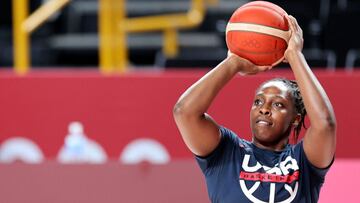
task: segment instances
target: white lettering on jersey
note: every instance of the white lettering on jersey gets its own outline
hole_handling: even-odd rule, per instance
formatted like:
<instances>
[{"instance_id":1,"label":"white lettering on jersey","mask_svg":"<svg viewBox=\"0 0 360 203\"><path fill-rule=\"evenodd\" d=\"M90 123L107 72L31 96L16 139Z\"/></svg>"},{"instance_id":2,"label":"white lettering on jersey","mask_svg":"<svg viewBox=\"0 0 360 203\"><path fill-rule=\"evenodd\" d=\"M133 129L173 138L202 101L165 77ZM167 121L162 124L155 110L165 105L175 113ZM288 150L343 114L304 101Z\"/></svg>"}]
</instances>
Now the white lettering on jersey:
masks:
<instances>
[{"instance_id":1,"label":"white lettering on jersey","mask_svg":"<svg viewBox=\"0 0 360 203\"><path fill-rule=\"evenodd\" d=\"M253 195L253 194L257 189L260 185L260 181L255 182L255 184L249 189L248 190L244 180L240 180L240 185L243 192L248 199L254 203L267 203L267 202L260 200ZM289 192L290 196L286 199L280 202L276 202L279 203L290 203L295 199L298 189L298 182L296 182L294 189L294 190L287 184L284 185L284 188ZM275 201L275 183L271 183L270 186L269 203L274 203Z\"/></svg>"},{"instance_id":2,"label":"white lettering on jersey","mask_svg":"<svg viewBox=\"0 0 360 203\"><path fill-rule=\"evenodd\" d=\"M286 157L286 159L273 167L262 165L258 162L250 167L250 155L246 154L242 163L242 167L245 172L256 173L261 173L260 169L262 168L266 174L274 174L280 176L285 176L289 174L291 169L295 171L299 170L299 165L298 167L297 161L290 156ZM251 187L249 190L246 185L245 180L241 179L239 180L241 188L245 195L248 199L255 203L266 203L256 197L252 194L257 190L261 183L258 179ZM286 199L276 203L289 203L293 201L296 196L298 189L298 181L296 181L294 189L286 183L281 183L284 184L284 189L289 192L289 197ZM275 196L276 182L271 182L269 191L269 198L268 203L275 203Z\"/></svg>"},{"instance_id":3,"label":"white lettering on jersey","mask_svg":"<svg viewBox=\"0 0 360 203\"><path fill-rule=\"evenodd\" d=\"M258 162L253 166L249 166L250 155L246 154L245 153L244 159L242 164L242 168L247 172L256 172L261 168L263 168L266 173L280 175L285 175L289 174L289 169L293 169L295 171L299 169L297 162L297 161L290 156L289 156L283 161L279 163L281 164L277 164L273 167L272 168L264 165L262 165Z\"/></svg>"},{"instance_id":4,"label":"white lettering on jersey","mask_svg":"<svg viewBox=\"0 0 360 203\"><path fill-rule=\"evenodd\" d=\"M243 161L242 167L245 171L250 172L255 172L259 170L262 166L258 161L255 166L249 166L250 155L246 154Z\"/></svg>"}]
</instances>

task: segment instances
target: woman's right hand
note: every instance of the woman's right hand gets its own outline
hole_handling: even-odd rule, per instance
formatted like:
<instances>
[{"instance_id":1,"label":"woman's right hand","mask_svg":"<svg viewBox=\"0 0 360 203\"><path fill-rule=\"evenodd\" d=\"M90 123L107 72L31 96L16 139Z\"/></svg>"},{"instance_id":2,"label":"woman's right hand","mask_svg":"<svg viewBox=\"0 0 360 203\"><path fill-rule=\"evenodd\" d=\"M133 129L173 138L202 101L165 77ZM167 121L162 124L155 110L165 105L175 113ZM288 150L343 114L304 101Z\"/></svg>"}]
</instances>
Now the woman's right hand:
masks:
<instances>
[{"instance_id":1,"label":"woman's right hand","mask_svg":"<svg viewBox=\"0 0 360 203\"><path fill-rule=\"evenodd\" d=\"M227 59L233 63L236 67L240 75L252 75L269 70L273 67L269 66L258 66L254 64L248 60L240 57L229 51L228 50L228 54Z\"/></svg>"}]
</instances>

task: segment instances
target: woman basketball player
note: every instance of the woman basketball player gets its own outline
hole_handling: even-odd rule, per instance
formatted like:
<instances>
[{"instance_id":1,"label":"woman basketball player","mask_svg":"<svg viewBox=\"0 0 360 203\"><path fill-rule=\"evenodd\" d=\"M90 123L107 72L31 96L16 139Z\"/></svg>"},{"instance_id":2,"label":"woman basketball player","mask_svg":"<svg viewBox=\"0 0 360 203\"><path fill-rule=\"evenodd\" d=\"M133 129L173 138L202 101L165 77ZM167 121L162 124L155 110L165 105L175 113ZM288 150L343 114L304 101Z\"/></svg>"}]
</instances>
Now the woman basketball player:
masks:
<instances>
[{"instance_id":1,"label":"woman basketball player","mask_svg":"<svg viewBox=\"0 0 360 203\"><path fill-rule=\"evenodd\" d=\"M250 113L250 119L252 134L252 142L241 139L230 130L216 123L206 112L215 97L225 84L238 73L245 75L255 74L269 70L272 67L259 67L244 59L230 53L226 59L185 91L176 104L173 112L176 123L184 141L196 158L205 176L209 196L212 202L226 202L230 203L241 202L298 202L309 203L318 201L320 189L324 181L325 176L334 159L336 143L336 120L332 106L323 88L309 67L302 53L303 43L302 31L294 17L289 16L288 20L292 34L284 55L286 60L290 65L297 82L279 78L264 82L257 90ZM293 130L296 139L304 123L304 118L307 113L311 126L307 128L303 139L294 145L289 145L289 138Z\"/></svg>"}]
</instances>

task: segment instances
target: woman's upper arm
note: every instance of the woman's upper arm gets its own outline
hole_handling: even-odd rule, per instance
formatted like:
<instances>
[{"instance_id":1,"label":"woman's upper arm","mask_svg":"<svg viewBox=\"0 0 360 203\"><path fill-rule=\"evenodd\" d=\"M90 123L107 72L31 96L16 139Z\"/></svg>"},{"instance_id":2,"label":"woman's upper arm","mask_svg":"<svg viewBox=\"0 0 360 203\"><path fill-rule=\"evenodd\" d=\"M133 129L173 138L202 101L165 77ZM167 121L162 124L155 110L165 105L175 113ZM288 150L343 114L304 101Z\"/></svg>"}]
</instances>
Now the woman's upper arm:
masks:
<instances>
[{"instance_id":1,"label":"woman's upper arm","mask_svg":"<svg viewBox=\"0 0 360 203\"><path fill-rule=\"evenodd\" d=\"M319 168L325 168L329 166L334 158L336 145L336 126L315 127L311 126L307 131L304 137L303 145L305 154L306 154L307 158L310 162L310 163Z\"/></svg>"},{"instance_id":2,"label":"woman's upper arm","mask_svg":"<svg viewBox=\"0 0 360 203\"><path fill-rule=\"evenodd\" d=\"M199 156L206 156L212 152L217 147L220 142L221 137L219 127L213 119L208 115L206 113L201 116L193 116L187 115L179 110L174 109L174 118L180 132L185 143L192 153Z\"/></svg>"}]
</instances>

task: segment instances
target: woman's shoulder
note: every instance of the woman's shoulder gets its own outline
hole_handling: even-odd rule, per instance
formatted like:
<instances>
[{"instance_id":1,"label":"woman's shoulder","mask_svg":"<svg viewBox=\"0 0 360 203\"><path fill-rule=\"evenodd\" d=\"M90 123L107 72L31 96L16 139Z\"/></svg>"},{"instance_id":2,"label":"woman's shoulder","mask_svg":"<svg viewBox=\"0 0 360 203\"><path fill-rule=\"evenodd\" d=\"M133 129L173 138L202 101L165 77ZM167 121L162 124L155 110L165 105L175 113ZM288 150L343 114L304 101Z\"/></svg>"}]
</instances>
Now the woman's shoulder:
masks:
<instances>
[{"instance_id":1,"label":"woman's shoulder","mask_svg":"<svg viewBox=\"0 0 360 203\"><path fill-rule=\"evenodd\" d=\"M233 143L239 146L241 147L239 148L249 149L247 150L252 149L252 143L249 141L241 138L241 137L231 130L225 127L221 126L220 129L221 134L222 138L222 142L228 142Z\"/></svg>"},{"instance_id":2,"label":"woman's shoulder","mask_svg":"<svg viewBox=\"0 0 360 203\"><path fill-rule=\"evenodd\" d=\"M227 140L238 143L239 144L249 145L251 143L248 141L243 139L237 134L233 131L223 126L220 126L220 130L221 136L223 140Z\"/></svg>"}]
</instances>

